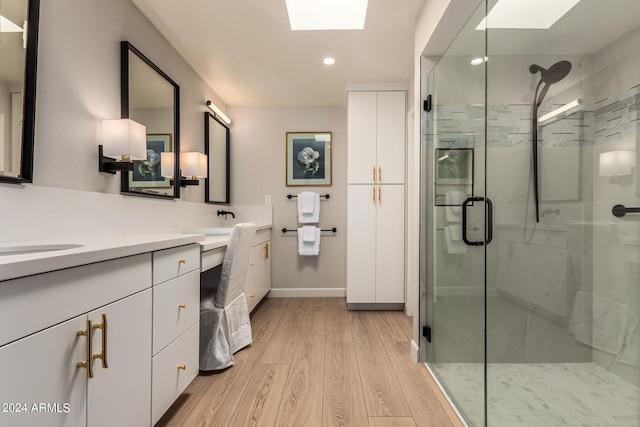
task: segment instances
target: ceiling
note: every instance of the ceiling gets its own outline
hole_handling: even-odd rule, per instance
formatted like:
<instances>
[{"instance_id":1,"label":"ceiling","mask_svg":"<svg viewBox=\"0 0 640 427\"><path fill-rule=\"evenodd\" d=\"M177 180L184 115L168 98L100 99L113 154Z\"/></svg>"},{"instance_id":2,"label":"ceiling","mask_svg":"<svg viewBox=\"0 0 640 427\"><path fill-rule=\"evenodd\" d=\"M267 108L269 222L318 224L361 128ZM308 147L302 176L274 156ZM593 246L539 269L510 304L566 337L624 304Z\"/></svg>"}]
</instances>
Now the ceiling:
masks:
<instances>
[{"instance_id":1,"label":"ceiling","mask_svg":"<svg viewBox=\"0 0 640 427\"><path fill-rule=\"evenodd\" d=\"M364 30L316 31L291 31L284 0L131 0L195 70L229 106L327 106L344 104L345 85L353 83L374 83L409 82L412 77L415 24L426 0L370 0ZM327 56L335 57L336 65L326 67L321 61Z\"/></svg>"}]
</instances>

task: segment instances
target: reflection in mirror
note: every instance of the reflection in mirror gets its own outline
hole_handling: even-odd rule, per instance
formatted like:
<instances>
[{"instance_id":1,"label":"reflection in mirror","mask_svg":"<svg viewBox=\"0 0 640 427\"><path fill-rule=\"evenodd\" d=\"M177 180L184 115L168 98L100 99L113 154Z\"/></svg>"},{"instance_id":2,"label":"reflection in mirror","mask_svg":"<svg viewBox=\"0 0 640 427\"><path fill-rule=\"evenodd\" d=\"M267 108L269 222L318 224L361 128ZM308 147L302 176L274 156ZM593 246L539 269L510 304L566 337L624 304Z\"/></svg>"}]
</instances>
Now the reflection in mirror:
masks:
<instances>
[{"instance_id":1,"label":"reflection in mirror","mask_svg":"<svg viewBox=\"0 0 640 427\"><path fill-rule=\"evenodd\" d=\"M230 204L230 182L229 178L230 152L230 132L228 127L214 115L205 111L205 153L208 157L208 177L205 181L205 202L216 204Z\"/></svg>"},{"instance_id":2,"label":"reflection in mirror","mask_svg":"<svg viewBox=\"0 0 640 427\"><path fill-rule=\"evenodd\" d=\"M161 170L161 152L173 152L175 160L179 158L179 86L152 62L126 40L121 45L121 86L122 118L129 118L145 126L147 134L147 160L134 161L133 172L121 173L121 191L130 194L168 198L180 198L179 185L172 185L170 177L163 177ZM178 167L178 161L174 160L174 172Z\"/></svg>"},{"instance_id":3,"label":"reflection in mirror","mask_svg":"<svg viewBox=\"0 0 640 427\"><path fill-rule=\"evenodd\" d=\"M39 0L1 0L0 5L0 182L20 183L33 181L33 159L34 137L37 46L38 33Z\"/></svg>"}]
</instances>

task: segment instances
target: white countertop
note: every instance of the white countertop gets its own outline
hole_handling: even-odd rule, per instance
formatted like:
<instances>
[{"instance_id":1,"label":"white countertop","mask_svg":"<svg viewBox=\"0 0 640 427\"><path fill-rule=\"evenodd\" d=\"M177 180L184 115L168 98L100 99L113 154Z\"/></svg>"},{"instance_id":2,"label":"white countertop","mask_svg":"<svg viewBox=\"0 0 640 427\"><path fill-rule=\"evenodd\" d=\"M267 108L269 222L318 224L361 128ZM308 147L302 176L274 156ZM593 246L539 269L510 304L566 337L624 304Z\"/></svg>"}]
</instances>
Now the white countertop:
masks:
<instances>
[{"instance_id":1,"label":"white countertop","mask_svg":"<svg viewBox=\"0 0 640 427\"><path fill-rule=\"evenodd\" d=\"M8 280L21 277L114 259L204 241L206 236L198 234L108 234L110 235L80 236L52 240L9 243L0 243L0 249L15 246L44 245L73 244L82 245L76 248L41 252L10 255L0 255L0 281ZM229 236L214 236L227 238Z\"/></svg>"},{"instance_id":2,"label":"white countertop","mask_svg":"<svg viewBox=\"0 0 640 427\"><path fill-rule=\"evenodd\" d=\"M201 248L201 252L204 252L228 246L227 245L229 240L230 235L207 235L204 240L200 242ZM258 231L272 228L272 224L258 224L256 227L256 231Z\"/></svg>"}]
</instances>

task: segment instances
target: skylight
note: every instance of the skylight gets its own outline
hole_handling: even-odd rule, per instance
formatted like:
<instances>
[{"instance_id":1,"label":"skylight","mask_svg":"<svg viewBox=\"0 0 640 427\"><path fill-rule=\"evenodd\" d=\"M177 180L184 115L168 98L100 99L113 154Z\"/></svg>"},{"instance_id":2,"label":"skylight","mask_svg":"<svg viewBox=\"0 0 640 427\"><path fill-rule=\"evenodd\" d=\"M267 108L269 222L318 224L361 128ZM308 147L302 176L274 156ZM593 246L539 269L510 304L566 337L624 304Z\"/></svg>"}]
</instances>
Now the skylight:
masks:
<instances>
[{"instance_id":1,"label":"skylight","mask_svg":"<svg viewBox=\"0 0 640 427\"><path fill-rule=\"evenodd\" d=\"M291 30L362 30L364 26L367 8L368 4L368 0L286 0L286 4L290 22Z\"/></svg>"},{"instance_id":2,"label":"skylight","mask_svg":"<svg viewBox=\"0 0 640 427\"><path fill-rule=\"evenodd\" d=\"M476 30L484 30L485 28L502 29L548 29L552 26L581 0L498 0L497 2L487 15L476 28Z\"/></svg>"}]
</instances>

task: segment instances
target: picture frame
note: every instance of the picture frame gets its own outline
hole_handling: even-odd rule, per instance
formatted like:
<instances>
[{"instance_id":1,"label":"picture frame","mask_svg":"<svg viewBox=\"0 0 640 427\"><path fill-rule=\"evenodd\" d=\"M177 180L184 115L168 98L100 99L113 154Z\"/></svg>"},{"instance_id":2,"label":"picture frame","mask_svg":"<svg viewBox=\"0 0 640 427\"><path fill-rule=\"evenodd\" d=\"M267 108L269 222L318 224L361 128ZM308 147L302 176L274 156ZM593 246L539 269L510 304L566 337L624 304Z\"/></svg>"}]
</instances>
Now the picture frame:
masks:
<instances>
[{"instance_id":1,"label":"picture frame","mask_svg":"<svg viewBox=\"0 0 640 427\"><path fill-rule=\"evenodd\" d=\"M146 138L147 150L147 160L133 160L133 171L129 175L129 188L170 188L170 178L166 178L161 175L161 167L160 158L162 152L173 152L172 134L147 134Z\"/></svg>"},{"instance_id":2,"label":"picture frame","mask_svg":"<svg viewBox=\"0 0 640 427\"><path fill-rule=\"evenodd\" d=\"M320 132L286 132L286 186L332 186L332 158L331 153L332 133L327 131Z\"/></svg>"},{"instance_id":3,"label":"picture frame","mask_svg":"<svg viewBox=\"0 0 640 427\"><path fill-rule=\"evenodd\" d=\"M435 185L469 185L473 186L474 166L474 148L437 148L435 151L435 156L434 160L435 164Z\"/></svg>"}]
</instances>

